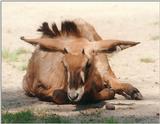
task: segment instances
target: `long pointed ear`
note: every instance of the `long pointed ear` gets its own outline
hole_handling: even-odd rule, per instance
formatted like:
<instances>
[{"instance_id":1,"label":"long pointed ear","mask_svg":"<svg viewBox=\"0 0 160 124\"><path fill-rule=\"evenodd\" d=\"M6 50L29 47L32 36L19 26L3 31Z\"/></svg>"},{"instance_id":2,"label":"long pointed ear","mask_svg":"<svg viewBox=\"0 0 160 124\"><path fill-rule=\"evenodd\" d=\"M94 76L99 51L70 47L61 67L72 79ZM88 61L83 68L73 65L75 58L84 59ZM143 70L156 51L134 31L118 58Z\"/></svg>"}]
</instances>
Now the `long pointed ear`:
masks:
<instances>
[{"instance_id":1,"label":"long pointed ear","mask_svg":"<svg viewBox=\"0 0 160 124\"><path fill-rule=\"evenodd\" d=\"M63 51L64 49L63 43L61 41L51 38L47 38L33 39L27 39L23 37L19 38L24 41L33 45L35 45L39 44L40 46L44 46L43 47L48 49L51 50Z\"/></svg>"},{"instance_id":2,"label":"long pointed ear","mask_svg":"<svg viewBox=\"0 0 160 124\"><path fill-rule=\"evenodd\" d=\"M119 40L103 40L96 42L96 41L91 43L94 44L91 46L95 47L92 49L94 49L101 52L104 51L108 51L112 49L114 49L118 46L122 46L125 47L123 48L128 47L126 48L134 46L140 43L140 42L127 41Z\"/></svg>"}]
</instances>

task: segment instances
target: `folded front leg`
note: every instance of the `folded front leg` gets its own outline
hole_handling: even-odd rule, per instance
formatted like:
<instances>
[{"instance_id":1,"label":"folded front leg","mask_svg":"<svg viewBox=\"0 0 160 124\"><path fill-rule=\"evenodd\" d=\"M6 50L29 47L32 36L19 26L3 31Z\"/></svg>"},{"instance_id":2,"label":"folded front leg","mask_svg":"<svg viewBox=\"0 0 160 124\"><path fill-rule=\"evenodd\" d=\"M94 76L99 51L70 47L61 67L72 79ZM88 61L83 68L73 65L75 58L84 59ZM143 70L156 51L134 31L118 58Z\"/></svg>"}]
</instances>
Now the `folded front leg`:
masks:
<instances>
[{"instance_id":1,"label":"folded front leg","mask_svg":"<svg viewBox=\"0 0 160 124\"><path fill-rule=\"evenodd\" d=\"M106 77L105 75L104 80L109 83L111 87L116 93L121 95L125 97L126 99L139 100L143 99L143 97L138 89L131 85L132 84L127 83L123 83L116 78L107 76Z\"/></svg>"},{"instance_id":2,"label":"folded front leg","mask_svg":"<svg viewBox=\"0 0 160 124\"><path fill-rule=\"evenodd\" d=\"M69 98L68 100L67 93L63 90L55 90L53 93L53 102L55 102L57 104L65 104L69 103Z\"/></svg>"},{"instance_id":3,"label":"folded front leg","mask_svg":"<svg viewBox=\"0 0 160 124\"><path fill-rule=\"evenodd\" d=\"M95 101L99 101L106 100L114 99L115 94L114 90L107 88L104 89L97 93L95 93L94 97Z\"/></svg>"}]
</instances>

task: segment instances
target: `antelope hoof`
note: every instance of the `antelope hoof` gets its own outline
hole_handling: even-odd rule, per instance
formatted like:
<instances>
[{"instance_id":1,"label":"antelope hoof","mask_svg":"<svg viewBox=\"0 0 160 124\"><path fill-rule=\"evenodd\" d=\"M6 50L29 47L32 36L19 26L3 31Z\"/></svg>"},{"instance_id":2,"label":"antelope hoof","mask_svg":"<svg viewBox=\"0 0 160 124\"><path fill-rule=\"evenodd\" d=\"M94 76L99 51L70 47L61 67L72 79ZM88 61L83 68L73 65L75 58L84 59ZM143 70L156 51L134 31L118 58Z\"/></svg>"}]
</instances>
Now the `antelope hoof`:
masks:
<instances>
[{"instance_id":1,"label":"antelope hoof","mask_svg":"<svg viewBox=\"0 0 160 124\"><path fill-rule=\"evenodd\" d=\"M20 39L23 40L25 39L24 36L21 36Z\"/></svg>"},{"instance_id":2,"label":"antelope hoof","mask_svg":"<svg viewBox=\"0 0 160 124\"><path fill-rule=\"evenodd\" d=\"M133 88L127 92L122 92L122 94L126 99L135 100L142 100L143 98L142 94L141 94L137 88Z\"/></svg>"},{"instance_id":3,"label":"antelope hoof","mask_svg":"<svg viewBox=\"0 0 160 124\"><path fill-rule=\"evenodd\" d=\"M143 98L142 94L137 90L137 91L132 93L131 98L134 100L142 100Z\"/></svg>"}]
</instances>

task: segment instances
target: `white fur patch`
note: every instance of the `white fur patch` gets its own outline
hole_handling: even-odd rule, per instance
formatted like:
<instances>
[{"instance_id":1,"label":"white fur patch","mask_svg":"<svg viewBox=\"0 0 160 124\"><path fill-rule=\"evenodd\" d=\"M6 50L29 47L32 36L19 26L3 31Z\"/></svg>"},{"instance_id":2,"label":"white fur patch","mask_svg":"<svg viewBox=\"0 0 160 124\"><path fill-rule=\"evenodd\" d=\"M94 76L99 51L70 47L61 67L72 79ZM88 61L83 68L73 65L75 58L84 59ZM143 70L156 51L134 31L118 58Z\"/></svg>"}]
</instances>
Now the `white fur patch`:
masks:
<instances>
[{"instance_id":1,"label":"white fur patch","mask_svg":"<svg viewBox=\"0 0 160 124\"><path fill-rule=\"evenodd\" d=\"M68 88L68 94L67 92L68 96L71 96L69 97L68 97L71 101L70 97L71 97L75 95L76 94L78 94L78 97L73 101L77 102L80 101L84 93L84 86L81 87L76 90L74 88L72 89Z\"/></svg>"},{"instance_id":2,"label":"white fur patch","mask_svg":"<svg viewBox=\"0 0 160 124\"><path fill-rule=\"evenodd\" d=\"M67 71L67 81L70 82L70 73L71 72Z\"/></svg>"},{"instance_id":3,"label":"white fur patch","mask_svg":"<svg viewBox=\"0 0 160 124\"><path fill-rule=\"evenodd\" d=\"M82 79L83 83L85 82L84 73L82 70L80 73L80 75Z\"/></svg>"}]
</instances>

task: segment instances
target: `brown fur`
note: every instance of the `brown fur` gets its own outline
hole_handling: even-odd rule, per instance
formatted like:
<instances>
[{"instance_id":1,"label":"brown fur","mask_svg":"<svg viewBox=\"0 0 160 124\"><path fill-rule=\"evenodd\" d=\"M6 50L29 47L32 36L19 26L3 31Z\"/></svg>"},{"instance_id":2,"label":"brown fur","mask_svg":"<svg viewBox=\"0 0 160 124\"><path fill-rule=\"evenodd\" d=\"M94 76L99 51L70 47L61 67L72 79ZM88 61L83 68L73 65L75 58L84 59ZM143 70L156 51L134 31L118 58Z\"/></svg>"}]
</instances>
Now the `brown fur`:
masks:
<instances>
[{"instance_id":1,"label":"brown fur","mask_svg":"<svg viewBox=\"0 0 160 124\"><path fill-rule=\"evenodd\" d=\"M73 22L67 21L63 22L61 26L61 31L59 31L56 25L52 26L52 30L48 28L48 24L43 24L39 31L43 31L41 32L49 38L35 39L25 39L23 36L21 39L32 44L38 44L51 51L45 51L39 46L35 51L30 59L26 75L24 77L23 81L23 85L24 89L28 95L36 96L41 99L46 101L52 101L58 104L68 103L69 101L66 94L68 85L67 80L67 74L64 66L63 59L66 56L68 60L68 64L70 64L70 69L74 72L74 76L71 77L74 78L78 81L79 79L79 75L77 72L84 67L83 63L82 54L80 54L82 49L85 49L87 56L91 64L85 85L85 92L82 101L88 101L86 102L105 100L114 98L115 92L122 95L129 99L142 99L142 96L138 90L130 84L120 82L115 75L111 69L106 56L104 53L96 53L103 50L106 48L109 49L116 47L118 45L128 45L132 46L137 44L136 42L132 42L126 41L125 42L117 40L107 40L105 41L100 37L92 26L86 22L81 20L82 21L77 21ZM65 47L71 53L71 57L67 54L63 54ZM94 48L97 52L92 55L91 48ZM111 87L112 89L108 88L106 87ZM75 73L77 73L76 77Z\"/></svg>"}]
</instances>

